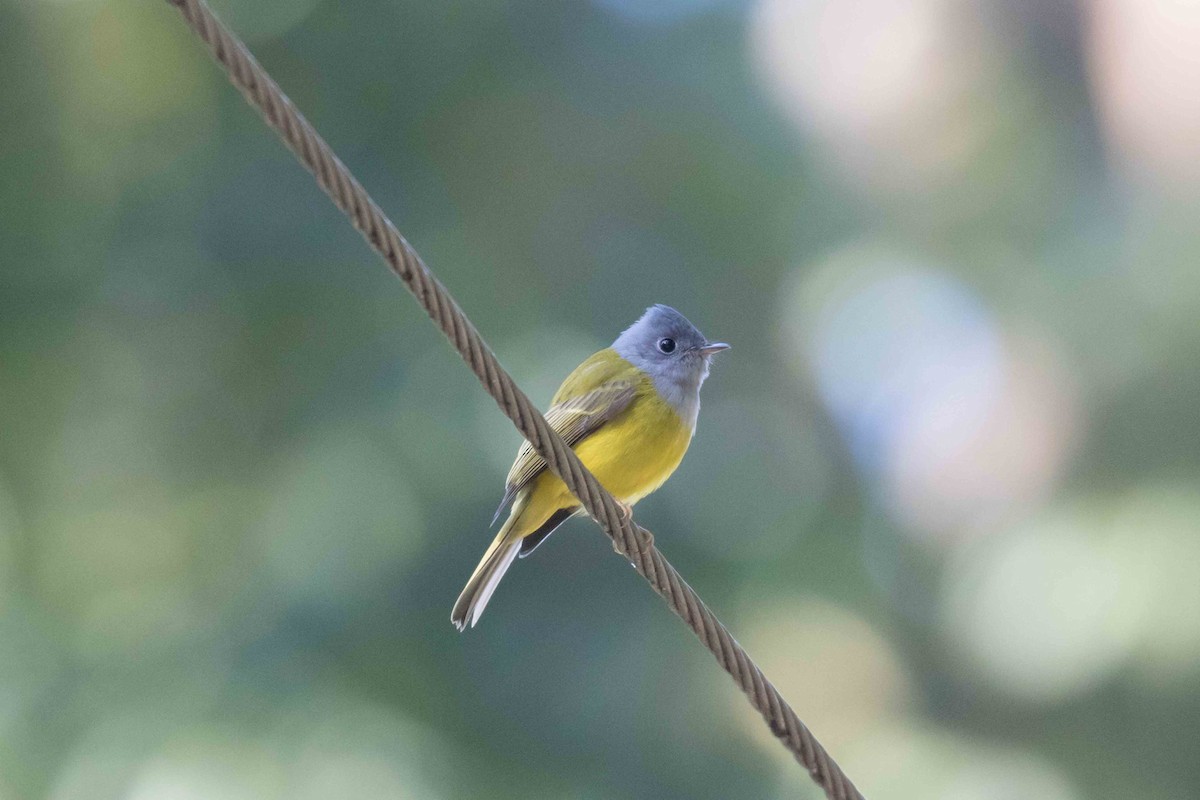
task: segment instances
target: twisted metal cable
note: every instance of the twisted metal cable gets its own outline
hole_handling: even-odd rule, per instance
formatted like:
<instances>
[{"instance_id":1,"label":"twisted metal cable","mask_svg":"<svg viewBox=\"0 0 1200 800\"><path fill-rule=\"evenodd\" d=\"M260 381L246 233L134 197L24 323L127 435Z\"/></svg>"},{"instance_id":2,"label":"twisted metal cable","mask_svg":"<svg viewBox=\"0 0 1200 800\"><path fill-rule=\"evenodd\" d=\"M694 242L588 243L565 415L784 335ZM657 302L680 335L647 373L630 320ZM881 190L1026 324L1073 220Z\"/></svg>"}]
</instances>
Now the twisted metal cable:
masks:
<instances>
[{"instance_id":1,"label":"twisted metal cable","mask_svg":"<svg viewBox=\"0 0 1200 800\"><path fill-rule=\"evenodd\" d=\"M179 9L191 29L205 42L213 58L226 70L228 77L316 179L318 184L389 265L448 338L494 400L611 539L615 550L626 558L689 627L744 692L775 735L832 800L861 800L861 794L716 616L657 549L650 533L624 516L619 505L586 468L507 373L464 313L362 186L234 34L219 21L203 0L166 0Z\"/></svg>"}]
</instances>

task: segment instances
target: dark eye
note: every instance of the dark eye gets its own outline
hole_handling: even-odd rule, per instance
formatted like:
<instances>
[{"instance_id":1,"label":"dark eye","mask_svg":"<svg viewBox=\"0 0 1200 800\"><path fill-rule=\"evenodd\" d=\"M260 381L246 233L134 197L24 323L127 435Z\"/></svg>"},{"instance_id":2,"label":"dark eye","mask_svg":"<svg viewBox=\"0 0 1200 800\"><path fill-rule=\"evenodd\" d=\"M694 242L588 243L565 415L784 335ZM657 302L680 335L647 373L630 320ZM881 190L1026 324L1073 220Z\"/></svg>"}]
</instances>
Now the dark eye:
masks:
<instances>
[{"instance_id":1,"label":"dark eye","mask_svg":"<svg viewBox=\"0 0 1200 800\"><path fill-rule=\"evenodd\" d=\"M661 338L657 345L660 351L665 354L670 354L676 350L676 343L674 339L670 338Z\"/></svg>"}]
</instances>

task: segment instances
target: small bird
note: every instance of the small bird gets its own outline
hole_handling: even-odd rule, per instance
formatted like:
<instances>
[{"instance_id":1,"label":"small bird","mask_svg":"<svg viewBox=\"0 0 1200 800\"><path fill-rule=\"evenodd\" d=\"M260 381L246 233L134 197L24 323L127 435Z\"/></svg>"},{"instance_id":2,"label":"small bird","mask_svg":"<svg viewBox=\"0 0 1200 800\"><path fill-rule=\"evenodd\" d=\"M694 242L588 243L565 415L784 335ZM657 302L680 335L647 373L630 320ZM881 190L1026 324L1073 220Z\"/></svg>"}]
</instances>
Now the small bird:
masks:
<instances>
[{"instance_id":1,"label":"small bird","mask_svg":"<svg viewBox=\"0 0 1200 800\"><path fill-rule=\"evenodd\" d=\"M710 341L678 311L662 304L651 307L610 346L590 356L565 379L553 398L545 418L607 490L629 511L635 503L660 487L678 467L694 435L700 405L698 392L709 373L711 357L731 345ZM511 502L510 515L485 553L452 609L451 621L460 631L477 623L498 584L517 556L526 557L568 518L582 511L579 503L528 442L524 442L507 477L505 492L492 524Z\"/></svg>"}]
</instances>

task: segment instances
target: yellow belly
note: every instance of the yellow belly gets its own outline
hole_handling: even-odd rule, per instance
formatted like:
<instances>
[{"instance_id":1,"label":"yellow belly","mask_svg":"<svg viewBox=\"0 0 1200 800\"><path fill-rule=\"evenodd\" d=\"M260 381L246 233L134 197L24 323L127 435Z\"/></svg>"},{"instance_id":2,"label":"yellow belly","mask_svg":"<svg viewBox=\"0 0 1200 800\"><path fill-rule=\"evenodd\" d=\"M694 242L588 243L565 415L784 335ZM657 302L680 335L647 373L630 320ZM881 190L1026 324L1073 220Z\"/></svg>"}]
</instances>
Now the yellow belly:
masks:
<instances>
[{"instance_id":1,"label":"yellow belly","mask_svg":"<svg viewBox=\"0 0 1200 800\"><path fill-rule=\"evenodd\" d=\"M693 431L657 393L649 380L624 412L573 448L582 461L608 491L621 502L632 505L660 487L678 467L691 441ZM577 502L557 476L547 470L537 477L529 487L528 505L522 516L522 527L531 531L557 510L577 506Z\"/></svg>"}]
</instances>

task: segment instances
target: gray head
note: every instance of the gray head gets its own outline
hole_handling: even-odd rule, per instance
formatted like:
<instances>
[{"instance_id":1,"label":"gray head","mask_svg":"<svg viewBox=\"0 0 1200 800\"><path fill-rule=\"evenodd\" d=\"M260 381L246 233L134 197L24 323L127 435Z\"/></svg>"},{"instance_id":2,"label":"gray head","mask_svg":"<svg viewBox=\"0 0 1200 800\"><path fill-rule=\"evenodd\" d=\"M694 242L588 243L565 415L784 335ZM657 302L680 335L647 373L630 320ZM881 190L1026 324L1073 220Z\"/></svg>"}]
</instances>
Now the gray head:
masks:
<instances>
[{"instance_id":1,"label":"gray head","mask_svg":"<svg viewBox=\"0 0 1200 800\"><path fill-rule=\"evenodd\" d=\"M709 373L710 358L716 353L730 348L728 344L709 342L704 335L681 314L673 308L660 304L651 307L632 325L617 338L612 347L618 354L648 374L653 380L658 391L676 410L684 420L694 427L699 408L699 389Z\"/></svg>"}]
</instances>

